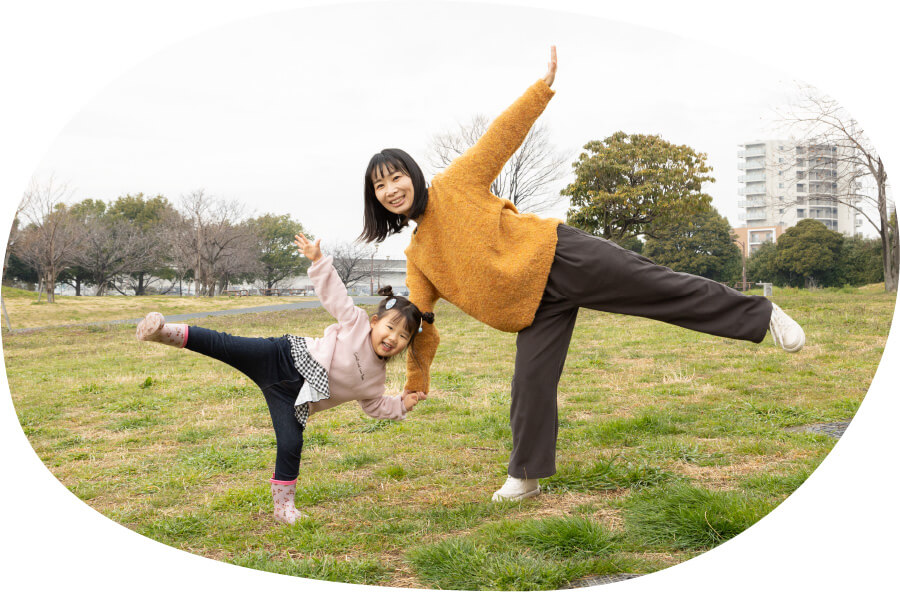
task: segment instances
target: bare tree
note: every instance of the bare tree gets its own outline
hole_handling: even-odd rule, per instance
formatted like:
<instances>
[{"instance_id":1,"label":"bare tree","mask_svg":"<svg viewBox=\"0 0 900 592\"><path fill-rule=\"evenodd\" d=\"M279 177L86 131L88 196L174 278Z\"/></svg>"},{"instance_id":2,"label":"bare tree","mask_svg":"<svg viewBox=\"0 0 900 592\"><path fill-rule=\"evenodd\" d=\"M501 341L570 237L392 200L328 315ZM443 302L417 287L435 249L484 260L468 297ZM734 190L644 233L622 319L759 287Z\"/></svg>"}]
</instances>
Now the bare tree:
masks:
<instances>
[{"instance_id":1,"label":"bare tree","mask_svg":"<svg viewBox=\"0 0 900 592\"><path fill-rule=\"evenodd\" d=\"M183 282L192 272L197 261L195 241L197 234L192 225L190 220L177 211L172 211L165 214L160 232L162 240L169 246L168 257L176 276L172 286L178 285L179 295L183 295L182 286Z\"/></svg>"},{"instance_id":2,"label":"bare tree","mask_svg":"<svg viewBox=\"0 0 900 592\"><path fill-rule=\"evenodd\" d=\"M801 85L797 99L791 105L778 111L779 118L792 135L801 137L805 152L802 156L808 164L802 180L808 190L806 199L822 203L844 204L857 212L871 224L881 238L885 285L885 290L896 292L900 275L900 238L895 207L889 195L890 190L884 165L861 126L834 100L809 85ZM790 155L788 164L794 164L794 155ZM835 193L834 188L844 188Z\"/></svg>"},{"instance_id":3,"label":"bare tree","mask_svg":"<svg viewBox=\"0 0 900 592\"><path fill-rule=\"evenodd\" d=\"M239 251L249 249L250 232L246 225L239 224L242 209L236 201L227 202L210 197L201 189L182 197L181 202L183 216L188 223L179 227L183 231L176 239L181 250L182 263L187 263L186 259L191 259L189 268L193 271L196 295L214 296L216 292L216 286L224 280L227 286L228 276L245 271L242 257L238 255Z\"/></svg>"},{"instance_id":4,"label":"bare tree","mask_svg":"<svg viewBox=\"0 0 900 592\"><path fill-rule=\"evenodd\" d=\"M150 197L138 193L121 196L108 207L106 214L112 218L127 221L140 231L136 238L142 245L145 256L142 260L142 265L121 278L120 287L116 287L120 292L131 291L136 295L144 295L157 284L161 284L164 279L174 279L170 259L170 245L166 240L167 231L164 222L171 219L176 213L173 206L161 195ZM165 288L158 289L161 294L170 291L178 284L173 281Z\"/></svg>"},{"instance_id":5,"label":"bare tree","mask_svg":"<svg viewBox=\"0 0 900 592\"><path fill-rule=\"evenodd\" d=\"M16 243L17 255L39 271L41 282L47 290L47 302L54 302L54 291L57 278L62 271L73 263L73 258L79 247L83 236L82 227L68 209L65 202L71 197L71 193L65 184L60 184L51 176L44 184L34 178L24 196L25 205L22 210L23 217L30 223Z\"/></svg>"},{"instance_id":6,"label":"bare tree","mask_svg":"<svg viewBox=\"0 0 900 592\"><path fill-rule=\"evenodd\" d=\"M217 228L209 243L209 252L215 252L215 257L210 256L211 274L218 293L224 292L232 282L238 279L243 279L251 277L261 269L257 251L256 236L248 224L244 223L228 225Z\"/></svg>"},{"instance_id":7,"label":"bare tree","mask_svg":"<svg viewBox=\"0 0 900 592\"><path fill-rule=\"evenodd\" d=\"M152 241L148 241L146 235L136 225L124 220L105 220L101 218L90 218L85 221L83 243L73 258L73 262L85 270L89 281L96 287L95 296L103 296L109 287L115 287L113 281L137 270L145 268L155 257ZM123 289L117 288L120 293L124 293Z\"/></svg>"},{"instance_id":8,"label":"bare tree","mask_svg":"<svg viewBox=\"0 0 900 592\"><path fill-rule=\"evenodd\" d=\"M333 263L340 279L345 286L350 287L371 274L373 270L375 249L364 243L354 242L341 242L327 249L333 257Z\"/></svg>"},{"instance_id":9,"label":"bare tree","mask_svg":"<svg viewBox=\"0 0 900 592\"><path fill-rule=\"evenodd\" d=\"M552 185L563 177L567 169L568 155L556 151L549 141L549 135L544 125L536 124L531 129L520 147L509 160L490 187L493 194L511 201L521 212L540 213L549 209L561 201L558 192L554 192ZM459 124L458 130L436 134L432 139L428 149L428 156L431 166L440 171L476 143L484 134L490 122L481 114L474 116L468 124Z\"/></svg>"}]
</instances>

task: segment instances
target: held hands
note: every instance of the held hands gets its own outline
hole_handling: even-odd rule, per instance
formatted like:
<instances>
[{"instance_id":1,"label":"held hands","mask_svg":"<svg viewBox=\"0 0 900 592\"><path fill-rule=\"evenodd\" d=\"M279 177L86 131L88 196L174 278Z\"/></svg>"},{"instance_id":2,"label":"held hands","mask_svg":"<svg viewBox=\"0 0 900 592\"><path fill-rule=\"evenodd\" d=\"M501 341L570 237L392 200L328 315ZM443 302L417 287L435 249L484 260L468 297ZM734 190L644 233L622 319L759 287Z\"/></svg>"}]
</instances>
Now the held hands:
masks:
<instances>
[{"instance_id":1,"label":"held hands","mask_svg":"<svg viewBox=\"0 0 900 592\"><path fill-rule=\"evenodd\" d=\"M322 253L320 249L320 245L321 239L317 239L315 243L310 242L303 234L296 234L294 243L297 247L299 252L314 262L318 260L322 257Z\"/></svg>"},{"instance_id":2,"label":"held hands","mask_svg":"<svg viewBox=\"0 0 900 592\"><path fill-rule=\"evenodd\" d=\"M547 87L552 86L555 79L555 75L557 67L557 62L556 45L551 46L551 53L550 62L548 62L548 69L547 73L544 78L544 82L549 86Z\"/></svg>"},{"instance_id":3,"label":"held hands","mask_svg":"<svg viewBox=\"0 0 900 592\"><path fill-rule=\"evenodd\" d=\"M404 405L405 411L410 411L419 401L427 399L427 394L421 391L415 392L404 390L401 396Z\"/></svg>"}]
</instances>

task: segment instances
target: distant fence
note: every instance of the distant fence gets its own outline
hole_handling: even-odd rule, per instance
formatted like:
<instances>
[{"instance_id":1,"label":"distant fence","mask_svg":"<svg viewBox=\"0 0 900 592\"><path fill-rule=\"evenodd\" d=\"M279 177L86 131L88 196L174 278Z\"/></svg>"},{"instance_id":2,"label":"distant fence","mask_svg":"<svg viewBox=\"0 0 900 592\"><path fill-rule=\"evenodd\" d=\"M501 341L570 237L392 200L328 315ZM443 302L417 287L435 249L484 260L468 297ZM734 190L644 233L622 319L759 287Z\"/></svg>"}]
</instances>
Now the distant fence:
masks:
<instances>
[{"instance_id":1,"label":"distant fence","mask_svg":"<svg viewBox=\"0 0 900 592\"><path fill-rule=\"evenodd\" d=\"M224 291L224 295L231 296L249 296L253 295L272 296L305 296L309 295L309 290L302 288L263 288L259 289L230 289Z\"/></svg>"}]
</instances>

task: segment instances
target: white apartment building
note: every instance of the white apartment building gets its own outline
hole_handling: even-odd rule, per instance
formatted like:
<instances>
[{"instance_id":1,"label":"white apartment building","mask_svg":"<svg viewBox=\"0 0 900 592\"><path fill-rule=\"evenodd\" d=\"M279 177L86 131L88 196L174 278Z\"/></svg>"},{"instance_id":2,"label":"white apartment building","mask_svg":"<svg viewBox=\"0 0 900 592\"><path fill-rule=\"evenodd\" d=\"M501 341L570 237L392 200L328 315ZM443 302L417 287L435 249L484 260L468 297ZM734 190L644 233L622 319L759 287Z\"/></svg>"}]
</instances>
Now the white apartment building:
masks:
<instances>
[{"instance_id":1,"label":"white apartment building","mask_svg":"<svg viewBox=\"0 0 900 592\"><path fill-rule=\"evenodd\" d=\"M800 219L811 218L821 221L828 228L853 237L863 222L854 209L845 204L851 192L849 177L837 146L782 140L765 140L740 144L738 152L739 185L738 194L739 218L743 223L738 234L746 238L742 246L746 256L755 251L763 242L775 240L785 229L795 225Z\"/></svg>"}]
</instances>

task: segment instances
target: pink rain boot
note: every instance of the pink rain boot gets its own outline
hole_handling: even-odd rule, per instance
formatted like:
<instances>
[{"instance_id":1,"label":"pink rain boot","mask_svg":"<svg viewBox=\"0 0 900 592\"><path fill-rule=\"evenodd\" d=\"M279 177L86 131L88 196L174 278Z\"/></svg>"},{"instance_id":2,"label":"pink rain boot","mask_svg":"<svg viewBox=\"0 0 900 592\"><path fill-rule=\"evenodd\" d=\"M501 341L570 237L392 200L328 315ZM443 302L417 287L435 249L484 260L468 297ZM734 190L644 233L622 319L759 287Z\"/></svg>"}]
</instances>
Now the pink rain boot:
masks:
<instances>
[{"instance_id":1,"label":"pink rain boot","mask_svg":"<svg viewBox=\"0 0 900 592\"><path fill-rule=\"evenodd\" d=\"M283 481L275 480L274 477L270 479L274 508L274 516L276 521L288 524L294 524L296 520L304 516L300 511L296 509L294 502L296 487L296 479L289 481Z\"/></svg>"},{"instance_id":2,"label":"pink rain boot","mask_svg":"<svg viewBox=\"0 0 900 592\"><path fill-rule=\"evenodd\" d=\"M153 341L180 348L183 348L187 344L188 328L187 324L166 324L163 314L156 312L151 312L142 319L137 326L136 335L137 339L143 341Z\"/></svg>"}]
</instances>

